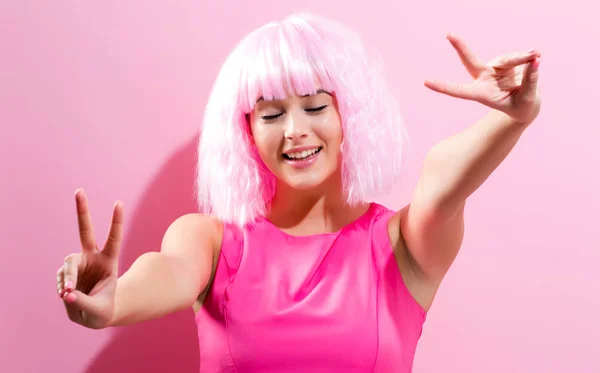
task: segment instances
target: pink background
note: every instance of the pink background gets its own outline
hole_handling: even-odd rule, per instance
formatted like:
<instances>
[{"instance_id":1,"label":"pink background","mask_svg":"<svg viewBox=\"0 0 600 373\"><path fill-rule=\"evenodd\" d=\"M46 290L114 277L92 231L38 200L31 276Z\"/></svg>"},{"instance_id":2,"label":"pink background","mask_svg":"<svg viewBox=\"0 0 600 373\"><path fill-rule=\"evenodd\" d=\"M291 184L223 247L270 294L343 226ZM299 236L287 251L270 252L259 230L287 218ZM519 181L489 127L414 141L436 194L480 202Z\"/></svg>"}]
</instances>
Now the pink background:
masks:
<instances>
[{"instance_id":1,"label":"pink background","mask_svg":"<svg viewBox=\"0 0 600 373\"><path fill-rule=\"evenodd\" d=\"M1 1L0 6L0 153L0 242L3 254L0 275L0 371L5 372L196 372L199 364L192 310L159 320L126 328L92 331L70 323L55 292L55 271L67 254L79 250L73 192L83 186L88 193L98 237L106 236L112 204L117 198L125 201L127 221L122 266L123 271L144 251L158 250L163 232L175 217L194 210L192 187L195 142L202 111L215 75L226 54L244 34L264 23L304 8L341 20L362 32L367 42L379 48L388 65L393 86L397 87L413 142L412 162L403 192L381 200L398 209L408 201L426 151L439 140L472 124L487 109L428 91L422 84L425 78L466 80L465 71L444 36L449 30L458 33L486 60L502 53L538 47L543 53L541 72L544 101L542 113L507 160L469 202L464 247L441 288L427 321L415 361L415 372L600 372L600 288L599 167L598 69L600 30L597 21L598 8L583 0L564 2L506 0L502 2L474 0L425 2L371 0L367 2L307 0L298 5L285 1L95 1Z\"/></svg>"}]
</instances>

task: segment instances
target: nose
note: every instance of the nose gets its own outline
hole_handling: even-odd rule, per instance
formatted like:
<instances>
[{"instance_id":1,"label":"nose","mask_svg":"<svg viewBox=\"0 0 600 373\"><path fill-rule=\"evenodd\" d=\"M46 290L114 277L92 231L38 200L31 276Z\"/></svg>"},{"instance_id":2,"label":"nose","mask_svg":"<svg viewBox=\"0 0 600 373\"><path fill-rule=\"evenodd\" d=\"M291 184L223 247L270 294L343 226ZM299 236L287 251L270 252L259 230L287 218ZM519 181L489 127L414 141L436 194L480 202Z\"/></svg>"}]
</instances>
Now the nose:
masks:
<instances>
[{"instance_id":1,"label":"nose","mask_svg":"<svg viewBox=\"0 0 600 373\"><path fill-rule=\"evenodd\" d=\"M289 140L296 140L308 137L308 134L310 125L307 119L300 115L291 112L286 116L286 120L284 134L285 138Z\"/></svg>"}]
</instances>

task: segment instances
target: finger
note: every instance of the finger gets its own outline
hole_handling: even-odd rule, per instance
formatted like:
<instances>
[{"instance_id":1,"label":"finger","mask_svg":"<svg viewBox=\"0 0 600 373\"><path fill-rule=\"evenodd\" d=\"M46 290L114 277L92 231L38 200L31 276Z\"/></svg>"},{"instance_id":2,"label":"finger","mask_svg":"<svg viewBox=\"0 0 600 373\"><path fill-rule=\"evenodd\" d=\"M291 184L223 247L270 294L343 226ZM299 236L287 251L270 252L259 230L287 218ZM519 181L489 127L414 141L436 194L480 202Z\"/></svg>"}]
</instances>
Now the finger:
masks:
<instances>
[{"instance_id":1,"label":"finger","mask_svg":"<svg viewBox=\"0 0 600 373\"><path fill-rule=\"evenodd\" d=\"M519 91L519 95L525 100L529 99L533 100L536 98L537 94L539 76L539 72L540 58L537 57L527 65L524 72L521 87Z\"/></svg>"},{"instance_id":2,"label":"finger","mask_svg":"<svg viewBox=\"0 0 600 373\"><path fill-rule=\"evenodd\" d=\"M63 303L68 316L70 320L79 324L83 324L83 319L82 312L74 303L75 297L76 297L73 293L67 292L63 297Z\"/></svg>"},{"instance_id":3,"label":"finger","mask_svg":"<svg viewBox=\"0 0 600 373\"><path fill-rule=\"evenodd\" d=\"M510 92L521 87L523 79L524 67L521 65L513 69L512 73L508 74L502 74L495 77L497 86L501 91Z\"/></svg>"},{"instance_id":4,"label":"finger","mask_svg":"<svg viewBox=\"0 0 600 373\"><path fill-rule=\"evenodd\" d=\"M454 97L469 100L473 100L475 101L479 98L475 91L470 84L463 84L444 82L432 80L425 81L425 86L437 92L448 95Z\"/></svg>"},{"instance_id":5,"label":"finger","mask_svg":"<svg viewBox=\"0 0 600 373\"><path fill-rule=\"evenodd\" d=\"M82 189L78 189L75 194L76 200L76 204L78 219L78 223L81 243L83 251L93 251L97 248L95 237L93 232L93 228L91 216L89 209L86 195Z\"/></svg>"},{"instance_id":6,"label":"finger","mask_svg":"<svg viewBox=\"0 0 600 373\"><path fill-rule=\"evenodd\" d=\"M540 56L539 52L534 49L527 52L514 53L505 55L497 58L491 61L490 65L496 69L509 69L528 63L532 61L536 58Z\"/></svg>"},{"instance_id":7,"label":"finger","mask_svg":"<svg viewBox=\"0 0 600 373\"><path fill-rule=\"evenodd\" d=\"M80 254L72 254L66 257L63 265L64 289L65 292L70 292L76 289L77 284L78 268L81 261L81 257Z\"/></svg>"},{"instance_id":8,"label":"finger","mask_svg":"<svg viewBox=\"0 0 600 373\"><path fill-rule=\"evenodd\" d=\"M119 254L123 235L124 215L124 210L122 201L117 201L113 208L113 212L112 219L107 240L102 252L112 258L117 258Z\"/></svg>"},{"instance_id":9,"label":"finger","mask_svg":"<svg viewBox=\"0 0 600 373\"><path fill-rule=\"evenodd\" d=\"M57 292L60 298L62 298L64 294L64 266L61 266L57 272L56 278L57 284Z\"/></svg>"},{"instance_id":10,"label":"finger","mask_svg":"<svg viewBox=\"0 0 600 373\"><path fill-rule=\"evenodd\" d=\"M66 294L63 299L69 317L72 321L79 322L83 322L82 311L91 315L98 315L102 313L102 304L103 300L100 298L90 296L78 290Z\"/></svg>"},{"instance_id":11,"label":"finger","mask_svg":"<svg viewBox=\"0 0 600 373\"><path fill-rule=\"evenodd\" d=\"M485 69L485 64L467 47L466 43L455 35L451 34L447 34L447 38L456 51L463 64L469 72L472 77L474 78L478 77L481 72Z\"/></svg>"}]
</instances>

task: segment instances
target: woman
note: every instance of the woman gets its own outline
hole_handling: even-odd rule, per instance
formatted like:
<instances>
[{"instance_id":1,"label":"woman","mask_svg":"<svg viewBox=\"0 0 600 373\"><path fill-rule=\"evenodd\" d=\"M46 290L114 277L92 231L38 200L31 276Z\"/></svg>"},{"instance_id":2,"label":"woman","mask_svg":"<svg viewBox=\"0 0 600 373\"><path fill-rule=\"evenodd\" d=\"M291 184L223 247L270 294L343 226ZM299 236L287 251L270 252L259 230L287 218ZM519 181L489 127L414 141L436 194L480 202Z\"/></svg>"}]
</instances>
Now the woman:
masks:
<instances>
[{"instance_id":1,"label":"woman","mask_svg":"<svg viewBox=\"0 0 600 373\"><path fill-rule=\"evenodd\" d=\"M475 81L463 85L431 81L425 83L428 88L451 96L479 102L492 108L488 115L463 132L442 141L428 153L411 204L396 212L368 200L397 185L406 138L395 100L386 87L380 64L370 57L356 35L340 24L300 13L265 26L248 35L230 54L217 78L207 106L198 153L198 199L205 214L188 214L174 221L165 234L160 252L142 254L122 277L117 279L117 265L123 230L123 203L116 202L110 232L103 250L98 250L84 191L76 192L82 252L68 256L56 275L58 292L72 321L93 329L130 324L156 318L193 306L196 313L202 372L410 372L425 317L443 278L457 254L463 238L463 216L466 201L504 159L541 109L537 86L540 52L513 53L483 64L456 36L447 36Z\"/></svg>"}]
</instances>

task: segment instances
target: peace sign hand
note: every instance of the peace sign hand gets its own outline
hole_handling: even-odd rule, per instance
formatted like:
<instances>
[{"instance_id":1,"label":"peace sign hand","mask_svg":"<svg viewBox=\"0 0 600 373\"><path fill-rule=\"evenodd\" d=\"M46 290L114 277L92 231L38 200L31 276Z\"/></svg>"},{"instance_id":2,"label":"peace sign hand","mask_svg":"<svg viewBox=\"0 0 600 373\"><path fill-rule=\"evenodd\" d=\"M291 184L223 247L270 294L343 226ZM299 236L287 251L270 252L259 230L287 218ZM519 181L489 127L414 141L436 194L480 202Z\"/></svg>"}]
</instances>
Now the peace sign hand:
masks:
<instances>
[{"instance_id":1,"label":"peace sign hand","mask_svg":"<svg viewBox=\"0 0 600 373\"><path fill-rule=\"evenodd\" d=\"M510 54L498 57L486 64L473 54L462 40L451 34L446 36L457 52L463 64L467 69L474 80L472 83L462 84L429 80L425 82L426 86L433 90L450 96L479 102L489 107L503 112L517 122L528 125L534 120L540 111L541 101L538 90L539 64L541 55L535 48L529 51Z\"/></svg>"},{"instance_id":2,"label":"peace sign hand","mask_svg":"<svg viewBox=\"0 0 600 373\"><path fill-rule=\"evenodd\" d=\"M66 257L64 263L57 272L57 290L65 305L68 316L71 321L93 329L99 329L109 326L113 318L115 309L114 300L118 274L118 259L123 233L123 207L121 202L115 203L109 234L102 252L98 250L86 197L83 190L78 189L75 195L79 229L82 248L81 252L72 254Z\"/></svg>"}]
</instances>

